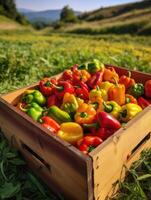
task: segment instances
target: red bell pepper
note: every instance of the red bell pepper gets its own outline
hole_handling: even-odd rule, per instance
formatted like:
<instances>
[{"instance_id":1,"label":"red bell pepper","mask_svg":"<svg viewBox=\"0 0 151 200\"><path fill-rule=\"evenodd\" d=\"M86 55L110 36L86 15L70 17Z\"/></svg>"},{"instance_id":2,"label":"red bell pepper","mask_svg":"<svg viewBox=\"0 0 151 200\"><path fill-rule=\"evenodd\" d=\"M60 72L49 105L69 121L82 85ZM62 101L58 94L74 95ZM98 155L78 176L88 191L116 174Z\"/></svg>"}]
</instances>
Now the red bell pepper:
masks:
<instances>
[{"instance_id":1,"label":"red bell pepper","mask_svg":"<svg viewBox=\"0 0 151 200\"><path fill-rule=\"evenodd\" d=\"M94 135L101 138L102 140L106 140L109 136L113 135L116 131L117 130L105 128L102 127L97 130L95 130L94 134L92 135Z\"/></svg>"},{"instance_id":2,"label":"red bell pepper","mask_svg":"<svg viewBox=\"0 0 151 200\"><path fill-rule=\"evenodd\" d=\"M88 86L92 89L93 89L100 85L102 82L104 70L97 72L92 76L90 78L87 82Z\"/></svg>"},{"instance_id":3,"label":"red bell pepper","mask_svg":"<svg viewBox=\"0 0 151 200\"><path fill-rule=\"evenodd\" d=\"M150 105L150 102L144 98L143 97L139 97L137 100L139 106L143 109L147 108L146 107Z\"/></svg>"},{"instance_id":4,"label":"red bell pepper","mask_svg":"<svg viewBox=\"0 0 151 200\"><path fill-rule=\"evenodd\" d=\"M151 80L149 80L145 82L145 96L149 98L151 98Z\"/></svg>"},{"instance_id":5,"label":"red bell pepper","mask_svg":"<svg viewBox=\"0 0 151 200\"><path fill-rule=\"evenodd\" d=\"M118 130L121 126L120 122L115 118L109 114L103 111L99 112L97 114L97 119L99 123L101 128L109 129L110 131L110 129L114 131L114 132Z\"/></svg>"},{"instance_id":6,"label":"red bell pepper","mask_svg":"<svg viewBox=\"0 0 151 200\"><path fill-rule=\"evenodd\" d=\"M89 99L89 92L88 88L86 84L82 82L79 82L78 85L74 86L75 88L75 92L76 96L77 96L82 99L87 100Z\"/></svg>"},{"instance_id":7,"label":"red bell pepper","mask_svg":"<svg viewBox=\"0 0 151 200\"><path fill-rule=\"evenodd\" d=\"M99 145L103 142L101 138L94 136L86 136L84 137L77 142L77 146L79 150L83 152L84 154L88 154L90 152Z\"/></svg>"},{"instance_id":8,"label":"red bell pepper","mask_svg":"<svg viewBox=\"0 0 151 200\"><path fill-rule=\"evenodd\" d=\"M64 71L61 77L61 79L65 81L68 80L72 81L73 77L73 72L69 69L68 69Z\"/></svg>"},{"instance_id":9,"label":"red bell pepper","mask_svg":"<svg viewBox=\"0 0 151 200\"><path fill-rule=\"evenodd\" d=\"M58 106L59 107L60 106L62 102L59 100L55 94L52 94L52 95L48 97L47 102L47 106L48 108L54 105Z\"/></svg>"},{"instance_id":10,"label":"red bell pepper","mask_svg":"<svg viewBox=\"0 0 151 200\"><path fill-rule=\"evenodd\" d=\"M122 75L119 80L119 81L120 84L124 84L125 85L125 89L127 90L132 86L135 84L135 80L131 78L131 73L129 70L128 75L129 76Z\"/></svg>"},{"instance_id":11,"label":"red bell pepper","mask_svg":"<svg viewBox=\"0 0 151 200\"><path fill-rule=\"evenodd\" d=\"M56 133L60 128L60 126L55 120L48 116L43 116L40 120L41 124L42 122L42 126L43 126L51 131L51 132Z\"/></svg>"},{"instance_id":12,"label":"red bell pepper","mask_svg":"<svg viewBox=\"0 0 151 200\"><path fill-rule=\"evenodd\" d=\"M70 94L74 93L74 88L69 82L65 81L60 81L56 87L55 85L55 92L56 96L60 99L62 99L65 93L72 93Z\"/></svg>"},{"instance_id":13,"label":"red bell pepper","mask_svg":"<svg viewBox=\"0 0 151 200\"><path fill-rule=\"evenodd\" d=\"M43 95L45 96L49 96L53 93L54 89L54 85L58 84L57 83L57 80L53 78L52 79L48 78L46 78L42 79L39 83L39 88Z\"/></svg>"}]
</instances>

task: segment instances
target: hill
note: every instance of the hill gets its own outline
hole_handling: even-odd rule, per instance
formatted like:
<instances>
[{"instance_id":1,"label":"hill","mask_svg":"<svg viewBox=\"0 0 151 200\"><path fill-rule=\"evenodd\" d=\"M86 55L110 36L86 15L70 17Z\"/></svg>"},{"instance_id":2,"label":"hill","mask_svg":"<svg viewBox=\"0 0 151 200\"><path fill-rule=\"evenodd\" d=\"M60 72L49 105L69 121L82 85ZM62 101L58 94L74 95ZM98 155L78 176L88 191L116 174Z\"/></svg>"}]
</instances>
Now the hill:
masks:
<instances>
[{"instance_id":1,"label":"hill","mask_svg":"<svg viewBox=\"0 0 151 200\"><path fill-rule=\"evenodd\" d=\"M80 23L79 23L72 25L67 25L61 29L60 30L60 31L71 32L69 33L90 34L105 34L109 33L122 34L128 34L126 33L135 34L139 34L150 35L151 33L151 1L149 0L121 5L114 6L112 7L102 8L94 11L81 14L79 17L81 19Z\"/></svg>"},{"instance_id":2,"label":"hill","mask_svg":"<svg viewBox=\"0 0 151 200\"><path fill-rule=\"evenodd\" d=\"M25 9L19 9L20 12L31 22L41 21L42 22L49 22L56 21L60 19L60 15L61 11L60 9L56 10L52 10L38 11L28 11L30 12L23 10ZM82 13L78 11L74 11L76 15L78 15Z\"/></svg>"},{"instance_id":3,"label":"hill","mask_svg":"<svg viewBox=\"0 0 151 200\"><path fill-rule=\"evenodd\" d=\"M0 15L0 30L9 30L16 29L20 29L23 27L21 25L13 20L11 20L11 19L6 17L2 15Z\"/></svg>"}]
</instances>

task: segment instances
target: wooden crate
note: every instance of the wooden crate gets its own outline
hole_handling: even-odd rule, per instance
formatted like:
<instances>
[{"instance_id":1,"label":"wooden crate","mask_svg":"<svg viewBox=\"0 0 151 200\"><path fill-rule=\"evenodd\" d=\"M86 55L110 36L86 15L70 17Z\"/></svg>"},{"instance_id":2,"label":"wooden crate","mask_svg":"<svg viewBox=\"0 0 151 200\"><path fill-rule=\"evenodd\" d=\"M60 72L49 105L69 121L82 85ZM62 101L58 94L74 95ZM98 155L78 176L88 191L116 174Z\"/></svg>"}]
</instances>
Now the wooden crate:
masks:
<instances>
[{"instance_id":1,"label":"wooden crate","mask_svg":"<svg viewBox=\"0 0 151 200\"><path fill-rule=\"evenodd\" d=\"M65 199L74 200L103 200L108 199L117 188L113 186L113 183L125 176L125 168L129 168L132 162L136 161L139 157L141 151L146 148L151 147L151 140L150 136L151 130L151 106L147 107L144 111L140 113L133 119L127 123L126 127L120 129L112 136L90 153L90 156L86 156L73 146L54 135L51 135L49 131L33 120L14 106L17 102L22 94L27 88L31 88L36 85L23 88L2 96L0 99L0 126L6 137L15 147L19 149L27 161L29 165L37 175L41 177L51 188L55 192L63 194ZM132 77L138 82L144 83L147 80L151 79L151 75L138 72L132 70ZM116 67L115 68L119 75L126 74L128 70Z\"/></svg>"}]
</instances>

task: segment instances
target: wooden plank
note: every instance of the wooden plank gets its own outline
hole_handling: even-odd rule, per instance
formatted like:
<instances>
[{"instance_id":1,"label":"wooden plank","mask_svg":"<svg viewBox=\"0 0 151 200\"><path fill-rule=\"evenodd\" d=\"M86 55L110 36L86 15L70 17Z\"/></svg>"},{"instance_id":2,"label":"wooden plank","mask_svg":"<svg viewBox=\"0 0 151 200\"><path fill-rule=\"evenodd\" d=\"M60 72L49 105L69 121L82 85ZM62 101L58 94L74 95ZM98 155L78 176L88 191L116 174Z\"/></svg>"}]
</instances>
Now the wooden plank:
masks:
<instances>
[{"instance_id":1,"label":"wooden plank","mask_svg":"<svg viewBox=\"0 0 151 200\"><path fill-rule=\"evenodd\" d=\"M39 124L35 122L29 117L18 109L4 101L5 100L0 99L0 125L2 129L6 135L11 140L11 136L15 137L19 144L21 150L22 149L22 144L26 145L34 152L38 155L49 165L51 169L51 173L47 176L42 176L43 172L41 175L45 180L48 176L46 183L47 182L51 182L52 185L54 185L54 188L57 188L59 192L63 193L66 199L81 200L85 199L91 200L93 199L92 176L92 161L89 157L84 155L78 150L69 144L63 141L56 136L52 134L46 129Z\"/></svg>"},{"instance_id":2,"label":"wooden plank","mask_svg":"<svg viewBox=\"0 0 151 200\"><path fill-rule=\"evenodd\" d=\"M121 169L120 171L119 171L110 178L109 183L112 183L112 185L110 184L106 184L106 185L101 191L95 199L98 200L110 199L114 197L119 188L118 182L116 183L118 184L113 184L117 182L116 181L124 181L124 179L128 169L131 167L132 163L133 163L139 159L140 157L140 155L142 151L143 150L147 148L150 148L151 146L151 139L148 140L148 141L144 143L145 144L138 149L138 150L128 162L124 163L124 164Z\"/></svg>"},{"instance_id":3,"label":"wooden plank","mask_svg":"<svg viewBox=\"0 0 151 200\"><path fill-rule=\"evenodd\" d=\"M149 106L142 112L137 115L134 119L130 121L124 129L122 128L118 131L112 136L107 139L104 143L97 148L92 151L91 155L93 160L94 176L94 194L96 199L100 194L100 193L104 196L108 194L109 191L105 190L106 187L111 189L112 188L112 184L116 181L116 176L120 177L121 170L124 164L128 163L127 162L127 156L131 154L131 152L143 139L151 130L150 121L151 123L151 106ZM114 177L113 178L112 182L110 182L111 177ZM102 196L100 200L104 200ZM110 166L110 169L107 167Z\"/></svg>"}]
</instances>

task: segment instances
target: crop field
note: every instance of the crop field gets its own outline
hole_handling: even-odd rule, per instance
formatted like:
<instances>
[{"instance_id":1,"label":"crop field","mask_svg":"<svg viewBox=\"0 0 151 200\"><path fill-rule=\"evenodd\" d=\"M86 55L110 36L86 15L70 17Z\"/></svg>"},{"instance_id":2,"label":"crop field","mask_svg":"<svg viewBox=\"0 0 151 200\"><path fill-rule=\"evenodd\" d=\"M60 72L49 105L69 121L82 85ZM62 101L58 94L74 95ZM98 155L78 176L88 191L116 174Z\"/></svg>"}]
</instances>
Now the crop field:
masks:
<instances>
[{"instance_id":1,"label":"crop field","mask_svg":"<svg viewBox=\"0 0 151 200\"><path fill-rule=\"evenodd\" d=\"M43 77L52 75L60 72L76 63L82 63L96 58L105 63L121 66L131 69L138 70L151 73L151 37L136 36L132 37L128 35L118 36L113 35L91 36L63 34L50 34L47 32L41 32L39 33L30 31L24 32L20 31L14 32L16 31L6 32L0 32L0 94L2 94L36 82ZM64 197L53 195L44 184L29 171L24 161L19 154L19 153L12 149L1 134L0 139L0 200L6 199L15 200L60 200ZM146 150L139 161L133 165L124 183L120 183L120 193L113 199L126 200L147 200L151 199L151 150Z\"/></svg>"}]
</instances>

